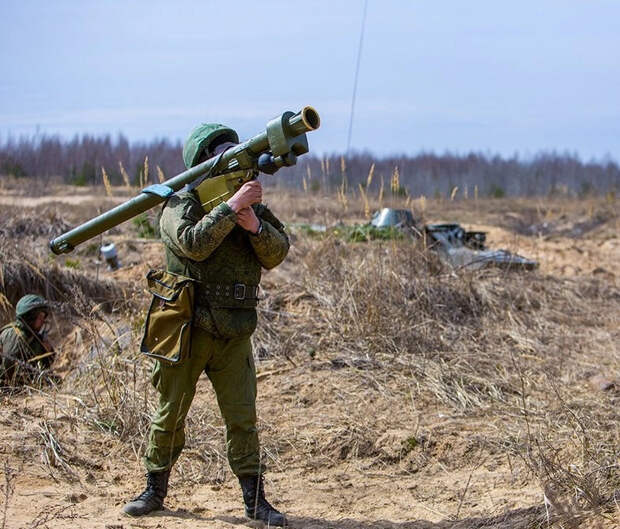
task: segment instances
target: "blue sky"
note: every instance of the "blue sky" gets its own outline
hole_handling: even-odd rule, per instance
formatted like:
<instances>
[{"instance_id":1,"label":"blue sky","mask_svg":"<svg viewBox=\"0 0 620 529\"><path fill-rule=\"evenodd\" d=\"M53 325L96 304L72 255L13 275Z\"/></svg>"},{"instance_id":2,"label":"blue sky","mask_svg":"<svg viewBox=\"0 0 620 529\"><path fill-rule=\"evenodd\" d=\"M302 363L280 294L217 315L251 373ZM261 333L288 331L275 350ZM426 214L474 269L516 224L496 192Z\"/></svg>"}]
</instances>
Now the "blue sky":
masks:
<instances>
[{"instance_id":1,"label":"blue sky","mask_svg":"<svg viewBox=\"0 0 620 529\"><path fill-rule=\"evenodd\" d=\"M258 133L272 116L310 104L320 112L323 126L308 139L314 153L345 151L363 4L363 0L253 1L67 1L3 0L0 4L0 140L38 131L68 137L76 133L124 133L130 140L181 139L200 121L221 121L237 129L243 138ZM369 0L351 147L381 155L426 151L481 152L528 156L542 150L570 151L585 159L609 157L620 161L620 2L599 0L443 1Z\"/></svg>"}]
</instances>

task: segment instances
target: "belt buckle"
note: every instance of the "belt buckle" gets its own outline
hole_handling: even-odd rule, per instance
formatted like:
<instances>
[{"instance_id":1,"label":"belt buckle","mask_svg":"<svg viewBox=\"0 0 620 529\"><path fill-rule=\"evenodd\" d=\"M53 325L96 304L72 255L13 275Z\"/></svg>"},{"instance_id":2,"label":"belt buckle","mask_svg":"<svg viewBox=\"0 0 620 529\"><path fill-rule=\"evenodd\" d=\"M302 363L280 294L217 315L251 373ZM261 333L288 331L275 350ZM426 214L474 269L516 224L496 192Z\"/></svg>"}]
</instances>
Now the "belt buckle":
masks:
<instances>
[{"instance_id":1,"label":"belt buckle","mask_svg":"<svg viewBox=\"0 0 620 529\"><path fill-rule=\"evenodd\" d=\"M246 296L246 285L244 284L235 284L234 287L234 299L239 300L244 300Z\"/></svg>"}]
</instances>

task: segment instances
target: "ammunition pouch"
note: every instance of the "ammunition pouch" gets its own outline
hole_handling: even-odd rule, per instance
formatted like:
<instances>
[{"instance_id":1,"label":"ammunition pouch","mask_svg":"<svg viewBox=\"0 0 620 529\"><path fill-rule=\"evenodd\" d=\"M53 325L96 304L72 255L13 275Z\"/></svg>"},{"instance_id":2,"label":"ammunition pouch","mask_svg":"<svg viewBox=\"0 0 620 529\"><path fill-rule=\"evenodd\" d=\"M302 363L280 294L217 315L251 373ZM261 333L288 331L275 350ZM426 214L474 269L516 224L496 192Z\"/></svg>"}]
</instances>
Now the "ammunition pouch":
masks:
<instances>
[{"instance_id":1,"label":"ammunition pouch","mask_svg":"<svg viewBox=\"0 0 620 529\"><path fill-rule=\"evenodd\" d=\"M194 308L195 287L196 281L188 277L161 270L150 270L147 275L148 290L153 296L146 320L143 339L140 348L142 353L150 357L173 364L179 364L190 355L192 324Z\"/></svg>"}]
</instances>

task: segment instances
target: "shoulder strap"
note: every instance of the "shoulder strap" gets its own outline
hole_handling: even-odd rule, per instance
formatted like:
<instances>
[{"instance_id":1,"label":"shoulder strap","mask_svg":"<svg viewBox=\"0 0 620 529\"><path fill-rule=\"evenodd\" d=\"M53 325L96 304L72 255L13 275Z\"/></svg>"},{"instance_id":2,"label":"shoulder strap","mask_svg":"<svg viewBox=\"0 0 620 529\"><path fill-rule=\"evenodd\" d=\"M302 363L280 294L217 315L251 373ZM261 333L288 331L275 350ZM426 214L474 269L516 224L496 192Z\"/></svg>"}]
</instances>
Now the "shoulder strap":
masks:
<instances>
[{"instance_id":1,"label":"shoulder strap","mask_svg":"<svg viewBox=\"0 0 620 529\"><path fill-rule=\"evenodd\" d=\"M212 176L214 170L221 160L223 155L227 150L231 148L231 146L229 146L221 152L217 157L215 161L206 173L195 180L186 186L186 190L191 191L197 188L203 181Z\"/></svg>"},{"instance_id":2,"label":"shoulder strap","mask_svg":"<svg viewBox=\"0 0 620 529\"><path fill-rule=\"evenodd\" d=\"M38 333L33 330L27 323L23 322L26 326L32 335L35 340L39 343L44 350L47 350L43 342ZM18 327L15 323L11 323L17 333L20 337L28 346L32 352L32 348L28 342L24 334L23 330Z\"/></svg>"},{"instance_id":3,"label":"shoulder strap","mask_svg":"<svg viewBox=\"0 0 620 529\"><path fill-rule=\"evenodd\" d=\"M23 330L21 329L13 322L8 325L10 327L14 330L16 334L24 343L30 347L27 337L25 335ZM36 334L33 335L36 336Z\"/></svg>"}]
</instances>

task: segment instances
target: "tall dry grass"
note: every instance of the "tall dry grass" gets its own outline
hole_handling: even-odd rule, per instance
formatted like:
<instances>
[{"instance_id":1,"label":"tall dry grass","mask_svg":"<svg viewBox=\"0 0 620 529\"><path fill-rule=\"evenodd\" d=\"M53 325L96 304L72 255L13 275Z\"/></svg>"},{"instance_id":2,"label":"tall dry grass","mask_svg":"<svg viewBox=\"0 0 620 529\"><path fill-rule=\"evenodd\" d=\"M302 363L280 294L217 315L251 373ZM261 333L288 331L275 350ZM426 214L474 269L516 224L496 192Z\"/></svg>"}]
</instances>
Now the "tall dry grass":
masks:
<instances>
[{"instance_id":1,"label":"tall dry grass","mask_svg":"<svg viewBox=\"0 0 620 529\"><path fill-rule=\"evenodd\" d=\"M534 273L524 274L498 271L458 272L443 270L422 244L405 241L352 245L331 237L320 241L299 238L283 276L271 279L261 314L265 323L255 336L258 348L299 366L321 360L333 369L346 368L367 385L357 398L366 400L365 391L407 406L410 394L421 400L420 409L442 407L456 417L478 421L482 415L493 423L492 431L483 430L476 442L483 453L505 453L508 458L520 460L539 484L561 519L583 517L583 511L617 513L615 503L620 483L618 461L620 440L617 390L595 393L588 388L588 380L595 372L617 377L620 360L617 331L620 313L620 291L602 279L569 280ZM309 452L315 456L329 448L336 458L371 457L386 461L375 440L387 423L351 414ZM411 431L413 443L425 444Z\"/></svg>"},{"instance_id":2,"label":"tall dry grass","mask_svg":"<svg viewBox=\"0 0 620 529\"><path fill-rule=\"evenodd\" d=\"M530 524L577 524L594 514L608 519L617 514L618 468L618 393L592 391L586 382L593 373L617 374L620 292L613 284L594 277L573 279L531 273L449 270L417 239L347 244L334 235L316 239L292 230L293 247L285 264L264 276L259 327L252 340L261 380L277 380L278 394L300 412L292 417L272 415L261 421L265 461L273 467L300 466L331 467L345 460L366 469L389 468L397 475L417 474L438 459L450 469L482 465L488 458L507 461L514 479L537 480L545 499L528 514ZM110 454L132 472L139 468L149 421L157 402L150 384L150 365L137 354L146 301L138 286L97 280L94 270L71 271L47 262L48 255L31 250L49 235L23 220L10 220L1 227L14 244L25 228L31 238L25 247L16 244L2 256L5 314L23 291L45 292L67 309L62 312L66 332L59 365L64 379L58 388L26 390L45 405L47 412L31 417L28 410L18 411L11 421L25 441L7 444L7 456L21 461L38 460L54 479L69 482L88 481ZM187 447L174 475L177 482L219 484L228 473L221 432L222 424L215 406L201 406L188 415ZM315 195L310 189L302 197L274 196L273 209L285 220L331 223L367 219L367 212L389 198L389 205L404 206L408 197L348 194L346 213L342 202ZM419 219L442 208L441 203L420 198L408 203ZM496 209L518 208L491 202L485 214L492 219ZM468 492L469 480L453 517L459 519ZM554 222L571 211L538 214ZM459 444L451 447L443 438L457 435ZM438 409L446 425L433 426ZM388 443L394 429L405 433ZM62 213L54 221L64 230ZM99 309L105 300L112 312Z\"/></svg>"}]
</instances>

